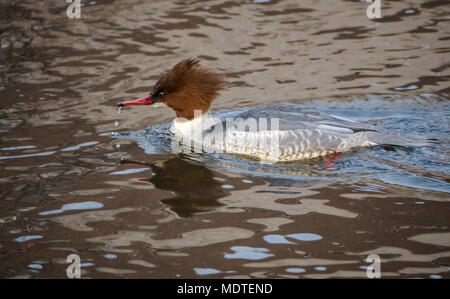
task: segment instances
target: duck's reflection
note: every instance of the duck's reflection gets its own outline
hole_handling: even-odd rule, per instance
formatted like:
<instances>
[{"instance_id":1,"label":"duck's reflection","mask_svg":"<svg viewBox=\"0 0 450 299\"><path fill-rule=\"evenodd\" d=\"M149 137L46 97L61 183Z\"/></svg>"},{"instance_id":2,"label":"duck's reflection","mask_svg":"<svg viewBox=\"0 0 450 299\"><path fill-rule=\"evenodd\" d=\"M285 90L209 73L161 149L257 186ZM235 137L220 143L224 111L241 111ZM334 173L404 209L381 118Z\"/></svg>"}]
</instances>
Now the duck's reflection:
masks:
<instances>
[{"instance_id":1,"label":"duck's reflection","mask_svg":"<svg viewBox=\"0 0 450 299\"><path fill-rule=\"evenodd\" d=\"M210 208L222 205L216 201L227 194L221 186L220 182L214 179L214 174L209 169L177 157L166 160L159 160L155 162L147 163L129 160L122 161L122 163L131 164L137 164L150 166L154 174L151 178L140 179L143 181L150 181L157 189L172 191L175 193L174 197L162 200L163 203L168 205L172 211L181 217L190 217L194 213L208 211Z\"/></svg>"}]
</instances>

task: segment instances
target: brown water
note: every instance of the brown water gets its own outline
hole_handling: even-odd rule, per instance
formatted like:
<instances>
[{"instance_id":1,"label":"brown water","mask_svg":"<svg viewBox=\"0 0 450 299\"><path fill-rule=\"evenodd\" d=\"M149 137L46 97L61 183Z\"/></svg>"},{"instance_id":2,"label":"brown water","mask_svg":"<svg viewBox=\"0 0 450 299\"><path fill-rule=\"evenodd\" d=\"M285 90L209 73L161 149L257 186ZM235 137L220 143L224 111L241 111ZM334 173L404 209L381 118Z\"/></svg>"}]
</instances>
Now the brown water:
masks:
<instances>
[{"instance_id":1,"label":"brown water","mask_svg":"<svg viewBox=\"0 0 450 299\"><path fill-rule=\"evenodd\" d=\"M82 277L209 278L216 277L286 277L291 278L366 277L365 258L371 253L380 254L382 277L450 278L449 133L450 7L448 1L382 1L382 19L373 22L366 17L367 2L355 1L211 1L82 1L82 19L67 19L65 1L21 1L17 4L0 4L0 75L0 277L66 278L66 256L74 252L82 258ZM283 101L299 103L313 109L328 110L365 121L375 118L382 125L395 130L415 131L441 142L428 149L361 149L338 158L333 167L326 167L323 160L265 167L237 160L197 159L157 151L153 153L132 138L116 138L109 133L140 131L150 125L171 120L175 115L166 109L134 108L117 111L116 102L146 95L160 74L181 59L196 56L205 65L227 73L231 85L213 105L213 110L234 108ZM121 165L120 158L130 161Z\"/></svg>"}]
</instances>

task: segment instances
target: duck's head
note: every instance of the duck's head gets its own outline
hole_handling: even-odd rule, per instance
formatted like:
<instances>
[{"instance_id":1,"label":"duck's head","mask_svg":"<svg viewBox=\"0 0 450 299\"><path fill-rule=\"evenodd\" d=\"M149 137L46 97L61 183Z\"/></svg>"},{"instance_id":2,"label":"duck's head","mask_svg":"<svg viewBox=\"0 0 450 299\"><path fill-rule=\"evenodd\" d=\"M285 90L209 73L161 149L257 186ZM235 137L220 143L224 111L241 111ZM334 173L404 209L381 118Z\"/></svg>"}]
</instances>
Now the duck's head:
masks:
<instances>
[{"instance_id":1,"label":"duck's head","mask_svg":"<svg viewBox=\"0 0 450 299\"><path fill-rule=\"evenodd\" d=\"M218 96L220 91L226 87L227 83L223 75L219 74L212 70L200 66L198 60L190 58L181 61L159 78L149 96L136 100L122 102L117 105L120 107L138 105L164 105L170 107L176 112L176 116L190 120L194 118L194 110L201 110L203 114L208 111L214 99Z\"/></svg>"}]
</instances>

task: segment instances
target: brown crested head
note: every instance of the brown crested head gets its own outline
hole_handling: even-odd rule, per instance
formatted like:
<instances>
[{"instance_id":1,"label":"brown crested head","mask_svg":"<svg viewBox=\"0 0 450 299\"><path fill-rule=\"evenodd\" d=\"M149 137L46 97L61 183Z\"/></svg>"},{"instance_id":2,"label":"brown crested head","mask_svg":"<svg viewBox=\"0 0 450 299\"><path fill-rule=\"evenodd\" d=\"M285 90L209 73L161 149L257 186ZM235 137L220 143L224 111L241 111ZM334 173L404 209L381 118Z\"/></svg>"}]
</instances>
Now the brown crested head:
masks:
<instances>
[{"instance_id":1,"label":"brown crested head","mask_svg":"<svg viewBox=\"0 0 450 299\"><path fill-rule=\"evenodd\" d=\"M201 110L203 114L208 111L214 99L218 96L220 91L226 87L227 83L224 76L206 68L200 66L198 60L192 58L188 58L178 63L170 70L161 76L153 88L150 99L152 103L164 103L175 111L177 117L182 117L190 120L194 118L194 110Z\"/></svg>"}]
</instances>

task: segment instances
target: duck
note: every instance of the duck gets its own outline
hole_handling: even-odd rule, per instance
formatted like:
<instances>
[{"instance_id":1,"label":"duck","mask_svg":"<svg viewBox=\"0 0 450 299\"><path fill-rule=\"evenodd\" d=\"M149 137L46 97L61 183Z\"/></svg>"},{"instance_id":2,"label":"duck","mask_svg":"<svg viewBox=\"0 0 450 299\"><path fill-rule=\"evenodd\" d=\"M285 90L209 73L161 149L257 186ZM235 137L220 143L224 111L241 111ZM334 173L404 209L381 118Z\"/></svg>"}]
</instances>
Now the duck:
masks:
<instances>
[{"instance_id":1,"label":"duck","mask_svg":"<svg viewBox=\"0 0 450 299\"><path fill-rule=\"evenodd\" d=\"M182 60L160 76L148 96L139 99L119 102L118 107L141 106L168 107L176 113L170 129L173 135L173 147L179 152L183 150L196 150L201 152L244 155L257 159L265 163L287 162L324 157L338 154L360 147L372 147L377 145L406 147L413 146L426 146L429 142L419 136L403 134L389 131L381 127L359 122L349 119L316 111L306 111L298 104L285 102L262 105L238 111L231 118L212 116L210 109L213 102L228 85L225 75L200 65L200 60L192 58Z\"/></svg>"}]
</instances>

